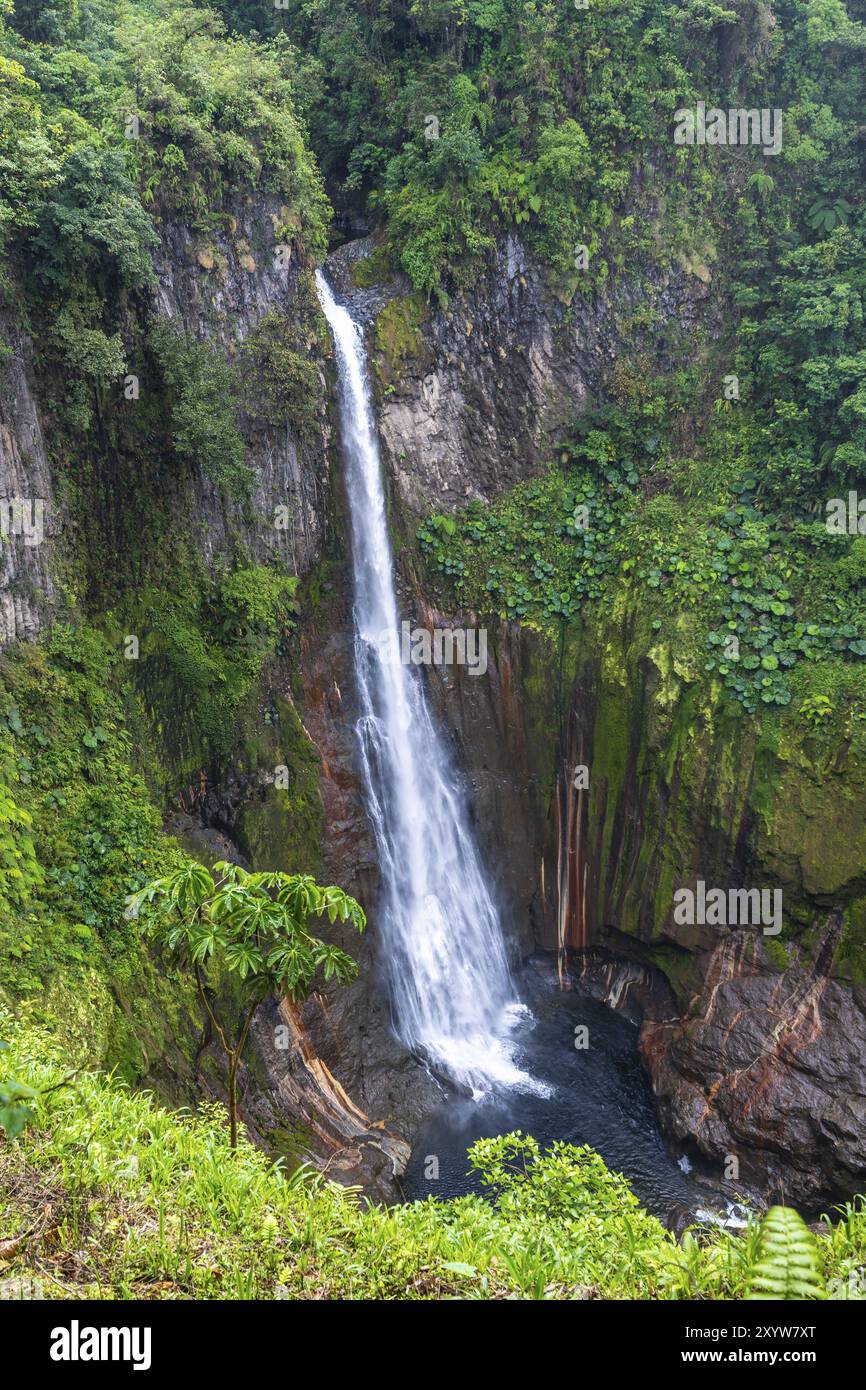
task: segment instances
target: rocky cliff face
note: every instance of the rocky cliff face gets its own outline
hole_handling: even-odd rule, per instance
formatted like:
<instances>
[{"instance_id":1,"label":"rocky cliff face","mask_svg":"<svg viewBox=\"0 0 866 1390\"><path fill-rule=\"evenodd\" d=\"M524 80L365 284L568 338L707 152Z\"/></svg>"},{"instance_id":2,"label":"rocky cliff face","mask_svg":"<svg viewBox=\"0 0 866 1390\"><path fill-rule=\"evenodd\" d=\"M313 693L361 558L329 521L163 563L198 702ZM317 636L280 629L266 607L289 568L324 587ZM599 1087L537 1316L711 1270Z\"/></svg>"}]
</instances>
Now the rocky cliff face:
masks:
<instances>
[{"instance_id":1,"label":"rocky cliff face","mask_svg":"<svg viewBox=\"0 0 866 1390\"><path fill-rule=\"evenodd\" d=\"M39 378L32 341L19 323L5 326L13 354L5 366L0 411L0 498L44 501L44 537L37 545L22 535L4 535L0 553L0 644L33 637L60 602L58 580L88 567L106 573L105 557L115 557L107 570L122 579L123 556L136 544L158 548L151 518L165 507L181 520L189 546L212 568L241 545L252 560L279 559L302 575L319 556L332 507L328 453L330 428L324 363L327 347L308 265L275 233L291 219L289 211L270 199L238 196L225 210L218 228L205 238L170 218L159 224L160 244L154 256L153 290L128 309L124 330L129 372L136 375L136 396L127 395L123 381L97 408L90 431L70 450L60 444L49 384ZM193 339L213 345L230 366L243 367L244 388L239 393L240 421L255 487L249 500L235 501L200 469L169 466L161 458L150 423L140 433L136 417L153 405L153 386L142 351L143 330L159 318L172 321ZM310 418L303 430L273 412L263 413L256 378L262 369L244 358L244 346L270 313L291 325L293 339L320 373L318 398L306 402ZM87 458L86 496L70 498L68 484L57 490L55 475L80 474L82 460Z\"/></svg>"},{"instance_id":2,"label":"rocky cliff face","mask_svg":"<svg viewBox=\"0 0 866 1390\"><path fill-rule=\"evenodd\" d=\"M256 413L255 402L245 398L242 419L248 463L255 476L255 488L248 506L234 504L200 471L190 477L188 505L205 558L211 562L239 540L256 560L279 559L302 575L320 555L331 506L328 449L330 430L325 374L327 339L322 330L310 267L302 262L292 244L277 239L275 233L292 215L272 199L247 197L234 199L217 229L204 240L185 225L168 221L161 229L161 244L154 263L157 280L152 311L182 326L186 333L217 346L229 363L239 364L246 344L270 312L281 315L308 359L318 367L321 389L317 419L304 436L287 417L275 422ZM276 508L288 508L290 526L274 527Z\"/></svg>"},{"instance_id":3,"label":"rocky cliff face","mask_svg":"<svg viewBox=\"0 0 866 1390\"><path fill-rule=\"evenodd\" d=\"M819 926L816 955L779 972L746 960L751 941L744 932L729 933L702 960L704 984L678 1020L645 1019L640 1046L669 1134L767 1195L815 1209L830 1199L859 1194L866 1171L866 989L831 978L842 918L838 913Z\"/></svg>"},{"instance_id":4,"label":"rocky cliff face","mask_svg":"<svg viewBox=\"0 0 866 1390\"><path fill-rule=\"evenodd\" d=\"M664 275L654 269L618 278L607 291L565 305L549 290L543 271L529 258L521 242L512 235L501 244L491 265L470 291L456 295L445 309L431 309L415 296L401 295L378 313L371 336L380 396L380 427L385 457L401 504L410 511L447 510L477 498L488 499L538 470L561 428L569 426L590 400L604 398L624 352L634 355L652 347L656 367L692 351L702 335L717 332L720 314L710 284L678 267ZM640 325L655 317L657 325L654 335Z\"/></svg>"},{"instance_id":5,"label":"rocky cliff face","mask_svg":"<svg viewBox=\"0 0 866 1390\"><path fill-rule=\"evenodd\" d=\"M584 897L569 908L559 936L574 939L576 916L587 925L585 939L658 967L672 986L675 1009L646 1019L640 1044L669 1132L724 1168L733 1158L741 1176L771 1195L808 1204L860 1189L866 1169L866 1078L863 1073L864 931L862 819L866 800L866 769L853 753L829 770L814 739L793 735L769 719L747 725L673 668L663 648L650 646L642 659L625 602L589 640L599 654L579 665L563 753L565 772L575 764L577 746L584 748L592 782L582 815L574 812L565 851L587 865ZM779 894L784 924L682 922L674 907L674 894L699 882L726 890L747 887Z\"/></svg>"},{"instance_id":6,"label":"rocky cliff face","mask_svg":"<svg viewBox=\"0 0 866 1390\"><path fill-rule=\"evenodd\" d=\"M0 366L0 553L0 648L14 640L32 640L40 630L44 608L52 602L54 586L51 552L59 533L59 522L45 446L41 416L34 392L32 344L19 326L11 322L0 325L2 337L12 349L12 357Z\"/></svg>"}]
</instances>

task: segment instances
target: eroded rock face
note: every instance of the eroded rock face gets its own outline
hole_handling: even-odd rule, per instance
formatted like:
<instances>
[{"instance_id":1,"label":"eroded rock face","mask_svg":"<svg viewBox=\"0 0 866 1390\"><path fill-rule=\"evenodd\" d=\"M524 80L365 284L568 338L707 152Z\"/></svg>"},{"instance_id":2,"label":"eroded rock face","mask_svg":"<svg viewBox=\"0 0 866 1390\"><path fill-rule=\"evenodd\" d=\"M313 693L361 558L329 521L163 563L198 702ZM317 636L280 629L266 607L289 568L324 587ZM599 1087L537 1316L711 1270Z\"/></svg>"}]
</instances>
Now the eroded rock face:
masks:
<instances>
[{"instance_id":1,"label":"eroded rock face","mask_svg":"<svg viewBox=\"0 0 866 1390\"><path fill-rule=\"evenodd\" d=\"M271 1141L286 1124L287 1116L297 1128L295 1142L299 1151L316 1158L321 1169L336 1181L361 1185L370 1201L391 1203L401 1195L399 1181L410 1155L409 1144L382 1121L373 1122L338 1080L320 1054L303 1022L301 1011L285 1001L272 1001L260 1014L254 1026L256 1044L268 1084L247 1086L246 1112Z\"/></svg>"},{"instance_id":2,"label":"eroded rock face","mask_svg":"<svg viewBox=\"0 0 866 1390\"><path fill-rule=\"evenodd\" d=\"M15 639L33 639L53 611L66 568L123 574L123 564L105 566L105 556L123 557L137 545L156 553L162 539L152 516L164 505L181 521L190 547L213 569L241 543L252 561L279 560L301 575L320 557L332 507L328 452L331 430L325 363L327 350L309 268L293 245L277 238L292 213L271 198L239 194L225 209L222 224L204 240L184 224L168 219L160 223L152 290L126 308L123 329L129 372L137 375L141 401L125 398L122 378L79 442L73 460L59 459L48 446L59 425L50 414L49 390L36 377L33 344L19 322L4 323L4 338L14 349L0 380L0 498L44 502L44 539L33 545L13 534L0 545L0 647ZM250 501L232 500L200 469L163 459L152 437L135 432L134 418L155 386L145 371L140 351L146 326L163 317L192 338L210 344L233 366L244 361L244 346L270 312L290 323L294 343L319 371L321 391L317 402L307 402L311 418L303 431L285 419L264 418L253 394L240 400L240 423L255 484ZM86 498L71 517L55 502L51 468L58 466L74 470Z\"/></svg>"},{"instance_id":3,"label":"eroded rock face","mask_svg":"<svg viewBox=\"0 0 866 1390\"><path fill-rule=\"evenodd\" d=\"M563 305L550 290L543 271L531 260L519 239L511 235L500 244L493 263L470 290L454 296L446 309L431 309L416 301L402 316L395 302L377 319L378 373L380 380L380 429L385 460L401 504L411 512L452 509L475 499L489 499L539 470L561 430L570 425L592 399L603 398L619 355L650 348L650 341L632 318L636 306L652 304L662 324L677 326L681 353L698 327L713 331L719 315L709 286L678 268L665 277L648 271L639 281L619 280L609 293ZM652 343L656 368L666 358L657 340Z\"/></svg>"},{"instance_id":4,"label":"eroded rock face","mask_svg":"<svg viewBox=\"0 0 866 1390\"><path fill-rule=\"evenodd\" d=\"M776 974L745 969L745 943L738 932L722 940L708 963L704 991L682 1018L671 1021L646 1018L641 1033L641 1049L667 1130L730 1173L733 1158L737 1175L772 1199L811 1206L830 1197L846 1197L861 1191L866 1173L866 989L846 988L828 976L841 927L840 915L826 923L817 959L809 966Z\"/></svg>"},{"instance_id":5,"label":"eroded rock face","mask_svg":"<svg viewBox=\"0 0 866 1390\"><path fill-rule=\"evenodd\" d=\"M153 261L157 282L153 295L153 311L181 326L187 334L215 345L231 364L240 362L247 342L269 312L277 312L290 322L306 357L319 367L322 391L318 429L305 439L288 419L275 424L246 412L242 419L247 447L247 462L257 478L249 507L229 503L212 481L198 471L190 480L189 513L205 558L211 563L239 537L252 557L263 563L275 558L302 575L320 555L331 503L327 450L331 431L324 363L326 347L319 339L318 309L311 286L311 272L291 245L277 239L277 231L292 214L275 200L260 195L234 198L219 228L204 240L183 223L167 222L160 228L161 242ZM273 524L276 507L288 507L292 524L277 530Z\"/></svg>"},{"instance_id":6,"label":"eroded rock face","mask_svg":"<svg viewBox=\"0 0 866 1390\"><path fill-rule=\"evenodd\" d=\"M35 390L31 342L16 324L0 323L0 336L13 347L13 356L0 367L0 521L0 648L15 640L32 640L39 632L46 607L50 604L54 590L52 552L58 539L61 522L55 502Z\"/></svg>"},{"instance_id":7,"label":"eroded rock face","mask_svg":"<svg viewBox=\"0 0 866 1390\"><path fill-rule=\"evenodd\" d=\"M504 627L488 634L487 669L483 676L470 675L463 666L430 668L426 688L454 752L455 764L463 771L473 827L513 963L529 956L539 943L546 944L545 917L548 905L543 866L556 738L555 725L547 725L551 761L546 768L527 729L522 690L522 647L518 633ZM415 621L435 627L458 621L425 606L415 611ZM467 625L476 625L475 615L466 616Z\"/></svg>"}]
</instances>

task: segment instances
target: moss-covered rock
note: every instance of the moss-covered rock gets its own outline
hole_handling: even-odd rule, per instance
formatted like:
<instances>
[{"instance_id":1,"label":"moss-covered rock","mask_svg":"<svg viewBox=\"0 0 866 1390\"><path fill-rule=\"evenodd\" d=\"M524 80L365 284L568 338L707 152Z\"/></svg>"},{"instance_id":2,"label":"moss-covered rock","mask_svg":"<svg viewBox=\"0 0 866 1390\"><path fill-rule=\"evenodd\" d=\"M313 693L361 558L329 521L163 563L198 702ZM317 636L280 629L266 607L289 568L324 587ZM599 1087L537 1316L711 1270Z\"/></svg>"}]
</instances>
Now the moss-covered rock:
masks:
<instances>
[{"instance_id":1,"label":"moss-covered rock","mask_svg":"<svg viewBox=\"0 0 866 1390\"><path fill-rule=\"evenodd\" d=\"M238 838L247 858L259 869L318 874L320 870L324 814L319 787L320 762L290 696L275 699L272 721L245 744L243 760L252 785L239 815Z\"/></svg>"},{"instance_id":2,"label":"moss-covered rock","mask_svg":"<svg viewBox=\"0 0 866 1390\"><path fill-rule=\"evenodd\" d=\"M393 389L405 374L406 365L410 361L417 365L430 355L421 330L428 315L428 309L423 295L413 294L393 299L380 310L375 319L373 338L375 352L374 366L378 383L382 390Z\"/></svg>"},{"instance_id":3,"label":"moss-covered rock","mask_svg":"<svg viewBox=\"0 0 866 1390\"><path fill-rule=\"evenodd\" d=\"M703 956L717 941L717 928L674 921L674 893L700 879L723 888L761 885L783 891L783 937L808 953L808 930L834 906L846 913L845 933L833 971L849 977L859 969L866 869L866 746L849 738L843 749L819 748L814 731L791 710L747 717L720 685L678 665L674 647L658 640L638 595L623 584L608 607L564 630L559 646L524 632L525 657L521 667L522 698L534 769L542 768L552 795L551 750L555 750L560 779L582 762L589 767L589 786L573 846L588 869L583 908L592 942L604 945L631 941L640 958L659 965L682 1000L700 985ZM769 969L786 965L777 949L764 950L762 936L758 955ZM548 896L555 895L554 875L549 875Z\"/></svg>"}]
</instances>

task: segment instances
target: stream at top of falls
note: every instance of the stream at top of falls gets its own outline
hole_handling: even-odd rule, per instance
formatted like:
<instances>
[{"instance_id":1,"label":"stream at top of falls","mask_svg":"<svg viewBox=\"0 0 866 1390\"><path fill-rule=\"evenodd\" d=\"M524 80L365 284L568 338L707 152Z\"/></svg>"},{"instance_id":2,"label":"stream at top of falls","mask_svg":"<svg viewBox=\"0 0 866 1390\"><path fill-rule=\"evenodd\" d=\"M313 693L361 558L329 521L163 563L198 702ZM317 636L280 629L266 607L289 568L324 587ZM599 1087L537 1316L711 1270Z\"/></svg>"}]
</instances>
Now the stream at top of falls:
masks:
<instances>
[{"instance_id":1,"label":"stream at top of falls","mask_svg":"<svg viewBox=\"0 0 866 1390\"><path fill-rule=\"evenodd\" d=\"M637 1053L635 1027L591 999L581 1006L592 1013L592 1046L585 1054L574 1049L575 995L541 986L534 972L521 971L519 989L509 966L502 929L471 828L464 789L428 707L420 673L400 661L399 618L381 464L362 329L317 270L318 294L334 340L338 374L338 407L350 519L353 584L354 674L360 711L356 731L367 813L375 836L381 880L376 921L395 1029L404 1046L453 1083L457 1096L428 1117L416 1139L406 1179L407 1196L451 1196L474 1189L465 1150L476 1138L519 1128L545 1144L559 1138L594 1146L611 1168L624 1173L645 1205L663 1217L709 1205L705 1195L666 1153ZM430 1156L437 1159L438 1178L428 1179Z\"/></svg>"}]
</instances>

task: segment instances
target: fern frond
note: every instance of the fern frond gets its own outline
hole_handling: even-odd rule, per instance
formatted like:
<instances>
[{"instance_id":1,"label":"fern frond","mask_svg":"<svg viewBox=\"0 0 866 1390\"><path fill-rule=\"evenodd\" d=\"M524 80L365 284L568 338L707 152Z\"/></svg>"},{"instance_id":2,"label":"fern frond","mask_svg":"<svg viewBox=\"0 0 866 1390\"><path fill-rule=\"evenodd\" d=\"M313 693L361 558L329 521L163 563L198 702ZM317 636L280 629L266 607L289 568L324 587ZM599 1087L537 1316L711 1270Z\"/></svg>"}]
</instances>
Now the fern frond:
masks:
<instances>
[{"instance_id":1,"label":"fern frond","mask_svg":"<svg viewBox=\"0 0 866 1390\"><path fill-rule=\"evenodd\" d=\"M756 1265L750 1277L747 1300L809 1300L826 1298L826 1294L815 1237L795 1209L776 1205L769 1210L762 1224Z\"/></svg>"}]
</instances>

